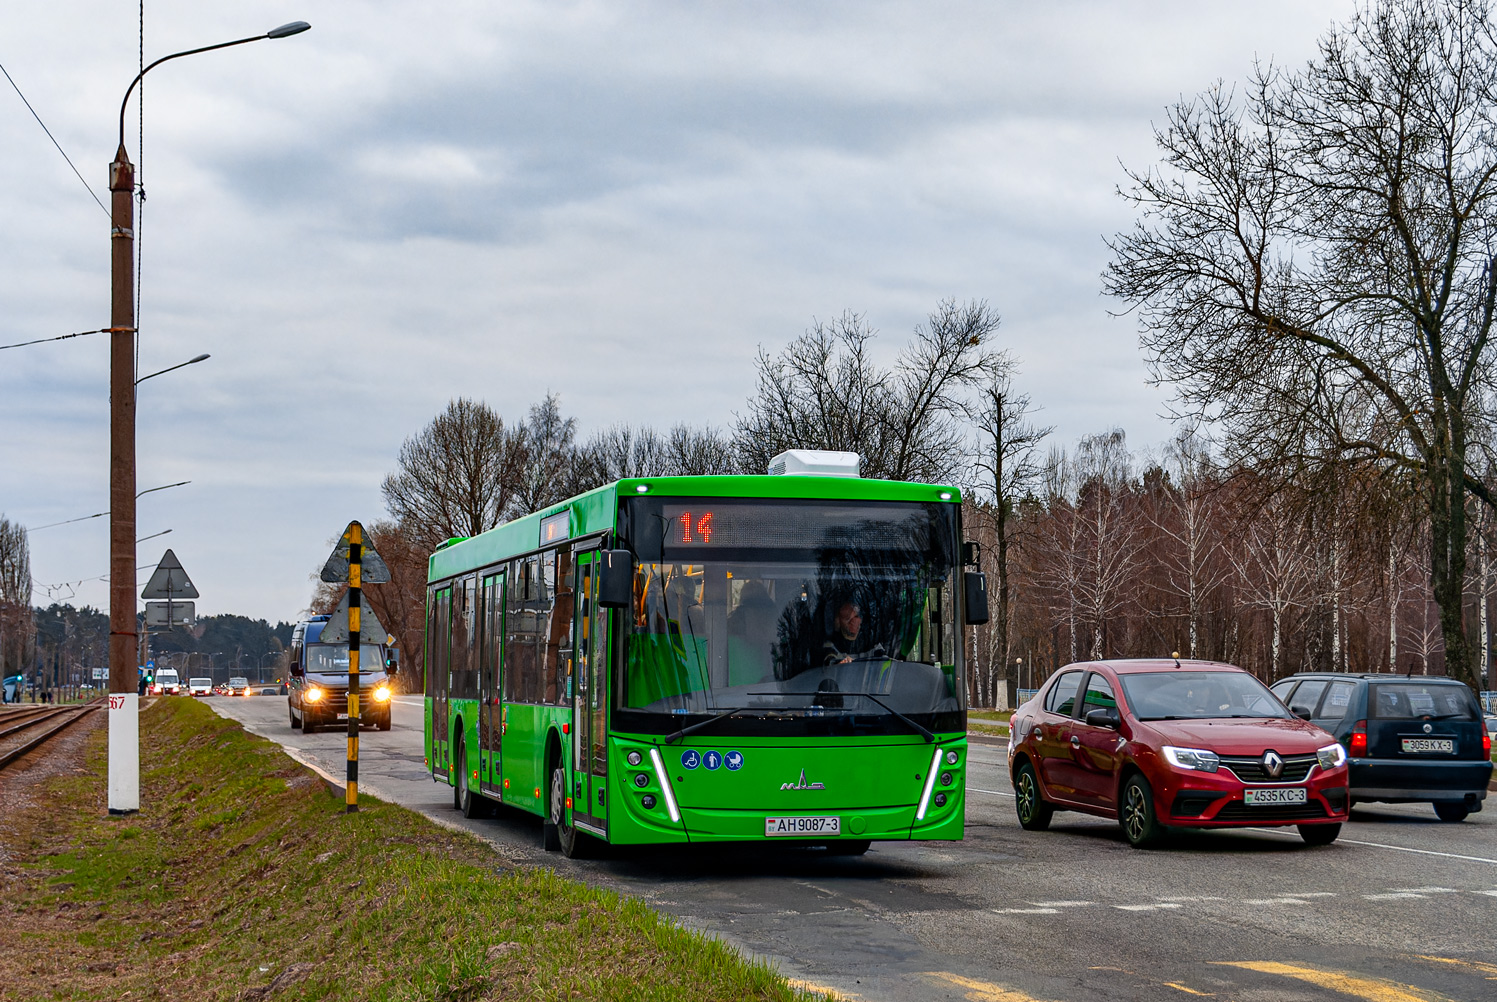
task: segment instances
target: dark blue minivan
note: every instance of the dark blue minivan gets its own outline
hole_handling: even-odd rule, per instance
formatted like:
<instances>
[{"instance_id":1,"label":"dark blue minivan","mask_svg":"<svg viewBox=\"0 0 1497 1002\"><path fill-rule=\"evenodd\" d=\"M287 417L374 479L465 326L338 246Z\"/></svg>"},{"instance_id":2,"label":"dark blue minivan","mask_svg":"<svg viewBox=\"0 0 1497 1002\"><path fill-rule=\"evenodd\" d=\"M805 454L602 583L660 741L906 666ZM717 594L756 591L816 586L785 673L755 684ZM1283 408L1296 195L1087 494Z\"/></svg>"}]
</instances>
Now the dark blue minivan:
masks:
<instances>
[{"instance_id":1,"label":"dark blue minivan","mask_svg":"<svg viewBox=\"0 0 1497 1002\"><path fill-rule=\"evenodd\" d=\"M1352 802L1431 803L1440 820L1456 822L1481 809L1492 773L1491 738L1484 725L1481 710L1469 686L1445 677L1383 674L1300 673L1276 682L1271 689L1292 712L1320 726L1346 747L1350 759L1349 792Z\"/></svg>"}]
</instances>

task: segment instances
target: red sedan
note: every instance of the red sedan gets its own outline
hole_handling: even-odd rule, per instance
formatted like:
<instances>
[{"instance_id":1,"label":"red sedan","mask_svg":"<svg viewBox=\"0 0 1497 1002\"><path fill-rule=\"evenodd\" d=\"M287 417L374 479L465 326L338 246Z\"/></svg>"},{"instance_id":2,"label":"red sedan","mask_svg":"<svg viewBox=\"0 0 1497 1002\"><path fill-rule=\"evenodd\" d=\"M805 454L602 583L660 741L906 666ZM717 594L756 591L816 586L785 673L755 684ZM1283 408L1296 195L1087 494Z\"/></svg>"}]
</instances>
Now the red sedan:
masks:
<instances>
[{"instance_id":1,"label":"red sedan","mask_svg":"<svg viewBox=\"0 0 1497 1002\"><path fill-rule=\"evenodd\" d=\"M1236 666L1200 661L1130 660L1070 665L1055 674L1012 718L1009 761L1020 823L1027 830L1044 830L1057 810L1071 810L1118 819L1130 844L1140 847L1157 843L1169 829L1296 825L1305 842L1319 846L1335 841L1348 810L1346 751L1328 733L1291 713L1260 681Z\"/></svg>"}]
</instances>

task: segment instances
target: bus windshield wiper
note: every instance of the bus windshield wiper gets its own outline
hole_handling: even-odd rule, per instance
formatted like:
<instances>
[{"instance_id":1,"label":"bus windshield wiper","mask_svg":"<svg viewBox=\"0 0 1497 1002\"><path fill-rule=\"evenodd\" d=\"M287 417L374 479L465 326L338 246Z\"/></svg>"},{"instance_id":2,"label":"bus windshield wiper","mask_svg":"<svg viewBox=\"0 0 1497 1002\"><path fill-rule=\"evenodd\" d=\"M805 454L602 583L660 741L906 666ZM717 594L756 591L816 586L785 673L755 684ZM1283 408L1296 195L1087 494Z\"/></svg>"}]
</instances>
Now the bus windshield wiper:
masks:
<instances>
[{"instance_id":1,"label":"bus windshield wiper","mask_svg":"<svg viewBox=\"0 0 1497 1002\"><path fill-rule=\"evenodd\" d=\"M666 745L671 744L687 735L691 734L738 713L751 709L753 707L741 706L720 713L706 720L675 731L663 738Z\"/></svg>"},{"instance_id":2,"label":"bus windshield wiper","mask_svg":"<svg viewBox=\"0 0 1497 1002\"><path fill-rule=\"evenodd\" d=\"M931 744L935 739L934 733L927 728L883 702L877 694L867 692L836 690L827 690L810 693L749 693L750 696L776 695L780 696L791 695L803 695L812 697L833 695L842 696L860 696L868 698L924 737L926 742Z\"/></svg>"}]
</instances>

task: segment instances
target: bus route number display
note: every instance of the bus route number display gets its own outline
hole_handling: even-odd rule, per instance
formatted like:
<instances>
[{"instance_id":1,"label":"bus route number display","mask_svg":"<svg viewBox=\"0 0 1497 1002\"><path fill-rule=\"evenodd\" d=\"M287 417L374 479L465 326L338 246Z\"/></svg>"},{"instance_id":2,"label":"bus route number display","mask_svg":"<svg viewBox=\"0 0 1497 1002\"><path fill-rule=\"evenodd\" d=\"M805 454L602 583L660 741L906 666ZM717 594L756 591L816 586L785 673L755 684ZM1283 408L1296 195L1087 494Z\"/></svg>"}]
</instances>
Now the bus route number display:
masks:
<instances>
[{"instance_id":1,"label":"bus route number display","mask_svg":"<svg viewBox=\"0 0 1497 1002\"><path fill-rule=\"evenodd\" d=\"M682 510L672 518L672 543L678 545L711 544L714 531L714 512Z\"/></svg>"}]
</instances>

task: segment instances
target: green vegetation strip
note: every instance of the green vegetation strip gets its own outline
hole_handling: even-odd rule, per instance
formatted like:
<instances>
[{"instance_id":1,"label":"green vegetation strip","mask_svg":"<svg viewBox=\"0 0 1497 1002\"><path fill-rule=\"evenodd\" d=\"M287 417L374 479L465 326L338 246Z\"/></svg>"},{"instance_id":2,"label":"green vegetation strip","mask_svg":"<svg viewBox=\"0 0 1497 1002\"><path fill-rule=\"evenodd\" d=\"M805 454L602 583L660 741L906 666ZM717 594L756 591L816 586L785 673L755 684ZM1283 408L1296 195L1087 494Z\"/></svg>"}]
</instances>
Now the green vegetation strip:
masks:
<instances>
[{"instance_id":1,"label":"green vegetation strip","mask_svg":"<svg viewBox=\"0 0 1497 1002\"><path fill-rule=\"evenodd\" d=\"M435 826L416 813L363 796L358 814L344 814L342 798L274 746L190 699L160 699L142 713L142 812L122 820L105 816L105 730L88 735L83 762L24 790L13 776L0 789L0 999L432 1000L436 1002L523 999L819 1000L714 939L681 928L637 901L558 877L548 870L515 868L478 839Z\"/></svg>"}]
</instances>

